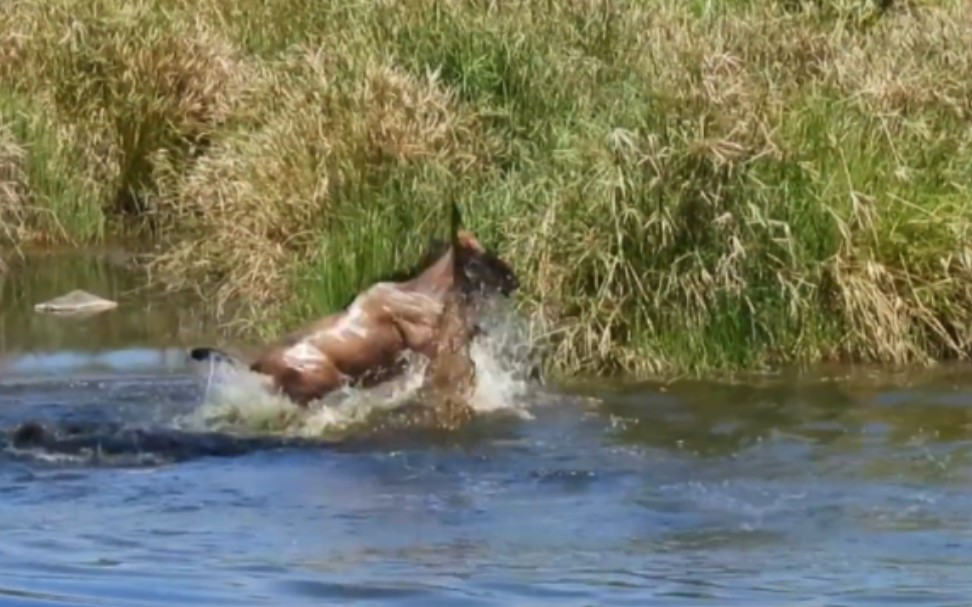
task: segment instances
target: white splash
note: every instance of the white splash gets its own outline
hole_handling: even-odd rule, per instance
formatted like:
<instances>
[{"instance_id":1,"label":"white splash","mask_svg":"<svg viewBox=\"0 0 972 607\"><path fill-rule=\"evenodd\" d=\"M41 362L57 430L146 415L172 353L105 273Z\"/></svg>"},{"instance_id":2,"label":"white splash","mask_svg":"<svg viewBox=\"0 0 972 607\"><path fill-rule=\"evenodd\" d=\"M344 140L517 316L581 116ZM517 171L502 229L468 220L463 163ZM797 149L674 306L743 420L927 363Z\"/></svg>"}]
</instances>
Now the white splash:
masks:
<instances>
[{"instance_id":1,"label":"white splash","mask_svg":"<svg viewBox=\"0 0 972 607\"><path fill-rule=\"evenodd\" d=\"M209 369L206 392L202 405L190 414L178 420L178 425L191 429L280 434L307 437L337 437L353 426L365 423L376 412L393 409L409 401L422 385L425 361L417 356L410 358L406 372L399 377L376 387L365 389L347 388L329 395L305 409L295 405L285 397L270 393L266 377L224 364ZM535 387L528 379L534 355L525 323L504 307L494 306L485 312L480 323L486 334L477 338L472 345L471 355L476 365L476 382L471 404L481 414L510 414L529 419L530 397Z\"/></svg>"}]
</instances>

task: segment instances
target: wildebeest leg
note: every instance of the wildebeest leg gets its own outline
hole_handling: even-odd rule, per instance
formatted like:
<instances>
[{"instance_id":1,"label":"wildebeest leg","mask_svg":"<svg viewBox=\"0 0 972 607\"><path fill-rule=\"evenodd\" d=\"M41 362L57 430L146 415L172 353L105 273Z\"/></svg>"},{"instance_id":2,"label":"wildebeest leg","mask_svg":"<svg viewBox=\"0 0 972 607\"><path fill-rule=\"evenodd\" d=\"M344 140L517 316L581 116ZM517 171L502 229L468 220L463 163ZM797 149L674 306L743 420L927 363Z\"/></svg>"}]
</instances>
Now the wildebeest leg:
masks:
<instances>
[{"instance_id":1,"label":"wildebeest leg","mask_svg":"<svg viewBox=\"0 0 972 607\"><path fill-rule=\"evenodd\" d=\"M471 330L466 317L465 301L460 293L453 292L447 295L446 302L436 330L435 351L426 369L425 380L420 396L436 409L437 425L450 429L454 429L471 420L474 414L470 401L475 386L476 370L470 353Z\"/></svg>"},{"instance_id":2,"label":"wildebeest leg","mask_svg":"<svg viewBox=\"0 0 972 607\"><path fill-rule=\"evenodd\" d=\"M305 407L312 401L321 398L327 394L343 386L343 378L336 370L324 369L313 371L303 371L291 368L287 368L274 377L274 383L276 387L299 406Z\"/></svg>"},{"instance_id":3,"label":"wildebeest leg","mask_svg":"<svg viewBox=\"0 0 972 607\"><path fill-rule=\"evenodd\" d=\"M435 329L433 325L429 324L421 324L402 319L396 319L396 326L402 336L405 345L408 349L431 358L435 353Z\"/></svg>"}]
</instances>

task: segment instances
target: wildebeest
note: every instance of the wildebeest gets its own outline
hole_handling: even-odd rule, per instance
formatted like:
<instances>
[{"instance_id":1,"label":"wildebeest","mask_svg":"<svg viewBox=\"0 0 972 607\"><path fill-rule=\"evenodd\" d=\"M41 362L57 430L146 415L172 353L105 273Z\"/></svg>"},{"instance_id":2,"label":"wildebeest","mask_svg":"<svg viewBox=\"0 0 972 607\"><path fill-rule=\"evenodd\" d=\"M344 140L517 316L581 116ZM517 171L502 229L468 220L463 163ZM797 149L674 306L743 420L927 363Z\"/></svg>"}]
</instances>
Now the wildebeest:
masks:
<instances>
[{"instance_id":1,"label":"wildebeest","mask_svg":"<svg viewBox=\"0 0 972 607\"><path fill-rule=\"evenodd\" d=\"M425 383L439 395L451 389L450 403L461 400L472 383L475 370L467 348L476 330L469 313L471 298L512 294L519 286L518 278L507 263L485 248L472 233L459 227L460 219L457 207L452 204L451 240L446 243L435 243L416 268L398 280L380 281L367 288L342 310L315 321L263 348L248 365L249 370L269 377L274 388L302 407L346 385L371 386L391 378L403 369L404 357L409 351L429 357ZM215 348L194 348L190 357L197 361L208 361L220 358L240 364L235 358Z\"/></svg>"}]
</instances>

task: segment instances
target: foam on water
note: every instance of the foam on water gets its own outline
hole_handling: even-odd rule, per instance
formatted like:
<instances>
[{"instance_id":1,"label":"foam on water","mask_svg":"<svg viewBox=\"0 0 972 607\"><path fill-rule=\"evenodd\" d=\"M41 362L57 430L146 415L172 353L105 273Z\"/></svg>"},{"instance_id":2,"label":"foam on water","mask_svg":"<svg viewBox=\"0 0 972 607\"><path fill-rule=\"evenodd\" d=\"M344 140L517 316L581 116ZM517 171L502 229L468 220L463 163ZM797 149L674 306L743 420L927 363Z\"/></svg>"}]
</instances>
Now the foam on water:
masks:
<instances>
[{"instance_id":1,"label":"foam on water","mask_svg":"<svg viewBox=\"0 0 972 607\"><path fill-rule=\"evenodd\" d=\"M295 405L285 397L270 393L266 377L224 364L209 368L206 391L201 407L177 421L179 426L192 429L280 434L310 438L333 438L355 427L366 425L383 411L389 411L411 402L422 385L426 362L418 357L412 357L405 372L400 377L378 386L366 389L347 388L331 394L305 409ZM485 333L472 343L471 355L476 365L476 382L471 404L479 414L510 414L529 419L528 398L533 387L528 379L536 355L525 323L504 307L492 306L480 320Z\"/></svg>"}]
</instances>

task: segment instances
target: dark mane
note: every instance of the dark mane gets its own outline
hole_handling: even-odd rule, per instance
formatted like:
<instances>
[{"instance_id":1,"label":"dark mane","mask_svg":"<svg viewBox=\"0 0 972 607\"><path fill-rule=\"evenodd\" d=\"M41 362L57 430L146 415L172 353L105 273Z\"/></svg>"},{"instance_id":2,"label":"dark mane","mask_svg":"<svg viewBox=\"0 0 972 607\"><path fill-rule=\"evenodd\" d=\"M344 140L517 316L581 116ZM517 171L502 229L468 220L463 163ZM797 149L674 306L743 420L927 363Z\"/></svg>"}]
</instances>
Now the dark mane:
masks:
<instances>
[{"instance_id":1,"label":"dark mane","mask_svg":"<svg viewBox=\"0 0 972 607\"><path fill-rule=\"evenodd\" d=\"M429 239L424 253L410 269L393 271L387 275L378 278L377 282L404 282L417 277L447 252L450 247L457 247L457 237L462 221L461 214L456 203L452 201L451 205L449 241L433 237Z\"/></svg>"},{"instance_id":2,"label":"dark mane","mask_svg":"<svg viewBox=\"0 0 972 607\"><path fill-rule=\"evenodd\" d=\"M448 251L450 243L437 238L431 238L427 245L425 251L419 259L411 268L404 270L395 270L386 275L381 276L374 282L404 282L417 277Z\"/></svg>"}]
</instances>

